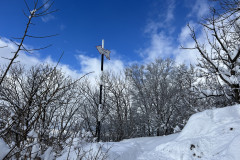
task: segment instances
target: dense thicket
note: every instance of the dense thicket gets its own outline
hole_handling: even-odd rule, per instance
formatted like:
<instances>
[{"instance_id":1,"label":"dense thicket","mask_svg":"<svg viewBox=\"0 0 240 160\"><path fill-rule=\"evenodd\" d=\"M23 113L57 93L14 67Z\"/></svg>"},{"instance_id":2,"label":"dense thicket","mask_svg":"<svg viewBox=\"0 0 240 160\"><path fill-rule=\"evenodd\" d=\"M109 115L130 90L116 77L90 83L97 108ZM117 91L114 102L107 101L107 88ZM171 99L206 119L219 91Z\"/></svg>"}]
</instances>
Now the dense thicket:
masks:
<instances>
[{"instance_id":1,"label":"dense thicket","mask_svg":"<svg viewBox=\"0 0 240 160\"><path fill-rule=\"evenodd\" d=\"M23 66L17 65L12 68L0 87L0 120L1 124L0 133L1 137L8 143L11 150L7 156L10 157L13 155L17 158L24 156L28 157L35 156L38 152L43 153L50 146L56 148L56 151L61 150L65 141L79 132L80 131L72 132L81 126L81 118L76 116L76 112L80 109L81 103L81 99L78 98L77 85L78 81L72 81L69 77L65 77L62 72L53 67L47 66L36 66L26 71Z\"/></svg>"},{"instance_id":2,"label":"dense thicket","mask_svg":"<svg viewBox=\"0 0 240 160\"><path fill-rule=\"evenodd\" d=\"M87 78L75 80L65 76L60 70L48 65L40 65L27 69L20 65L14 65L10 70L7 76L0 87L0 137L7 143L11 149L5 158L13 157L17 158L24 157L34 157L42 155L50 146L56 155L60 155L63 149L75 138L82 138L86 141L93 142L96 136L96 128L99 116L98 105L99 90L97 86L90 84ZM192 86L196 80L193 75L193 68L189 68L184 65L175 65L173 61L169 59L156 59L156 61L144 66L136 64L127 68L124 74L117 74L109 72L105 72L103 79L104 83L103 92L103 109L101 112L102 116L101 137L102 141L119 141L125 138L160 135L169 134L182 128L191 114L194 113L202 100L198 100L195 95L191 90Z\"/></svg>"}]
</instances>

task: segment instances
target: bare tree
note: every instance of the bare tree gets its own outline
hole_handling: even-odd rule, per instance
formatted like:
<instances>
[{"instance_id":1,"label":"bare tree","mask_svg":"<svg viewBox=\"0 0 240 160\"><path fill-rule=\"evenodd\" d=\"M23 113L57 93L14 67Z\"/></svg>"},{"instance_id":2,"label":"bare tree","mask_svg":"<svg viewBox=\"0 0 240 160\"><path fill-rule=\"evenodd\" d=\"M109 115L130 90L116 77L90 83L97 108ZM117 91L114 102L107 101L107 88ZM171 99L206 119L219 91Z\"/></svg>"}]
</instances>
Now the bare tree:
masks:
<instances>
[{"instance_id":1,"label":"bare tree","mask_svg":"<svg viewBox=\"0 0 240 160\"><path fill-rule=\"evenodd\" d=\"M128 79L123 75L115 73L107 72L104 76L104 85L106 96L107 94L106 101L106 107L103 109L108 113L104 123L106 127L106 134L110 135L111 140L119 141L125 138L129 138L135 135L134 134L135 126L131 124L133 121L131 101L130 91L129 87L130 87Z\"/></svg>"},{"instance_id":2,"label":"bare tree","mask_svg":"<svg viewBox=\"0 0 240 160\"><path fill-rule=\"evenodd\" d=\"M141 110L139 119L141 123L139 125L140 131L143 136L169 134L173 132L174 128L178 125L180 128L183 127L190 114L194 112L190 108L193 104L192 100L194 100L194 95L188 95L192 86L191 81L193 81L190 75L191 73L186 66L176 66L172 60L168 59L165 60L161 59L156 59L155 61L150 63L145 66L141 66L135 65L127 69L127 74L131 83L132 87L131 91L133 98L133 105L139 106L137 107Z\"/></svg>"},{"instance_id":3,"label":"bare tree","mask_svg":"<svg viewBox=\"0 0 240 160\"><path fill-rule=\"evenodd\" d=\"M32 51L40 50L44 49L52 45L50 45L39 48L32 49L28 49L24 44L25 39L28 38L45 38L54 36L56 35L38 36L32 35L28 32L31 25L33 25L33 22L32 22L34 18L42 17L57 11L58 10L51 10L52 4L53 6L54 1L52 2L49 0L46 1L42 4L40 4L39 0L34 0L34 4L31 10L26 0L24 0L27 9L26 13L24 10L24 14L27 19L27 21L25 29L22 37L16 37L12 38L15 40L11 40L17 47L16 51L13 52L14 55L13 56L11 59L7 59L10 61L0 78L0 86L10 69L16 59L19 55L20 52L23 51L30 53L34 52ZM1 46L4 47L8 47L6 46Z\"/></svg>"},{"instance_id":4,"label":"bare tree","mask_svg":"<svg viewBox=\"0 0 240 160\"><path fill-rule=\"evenodd\" d=\"M140 131L140 132L138 136L151 136L153 135L152 120L151 121L152 114L151 103L149 99L150 94L149 96L148 88L146 83L145 70L145 66L142 65L140 66L136 64L126 69L126 75L128 78L131 84L131 88L130 89L133 101L133 105L139 108L140 108L141 112L138 119L140 126L139 125Z\"/></svg>"},{"instance_id":5,"label":"bare tree","mask_svg":"<svg viewBox=\"0 0 240 160\"><path fill-rule=\"evenodd\" d=\"M40 65L40 66L33 67L29 70L25 70L20 64L11 68L8 76L3 83L0 90L1 114L1 119L2 125L0 129L0 135L9 145L11 149L5 158L15 156L15 158L19 158L23 156L30 157L32 156L33 148L35 147L34 151L39 154L44 151L50 146L54 146L56 150L60 152L63 148L61 148L65 141L70 137L72 132L74 132L74 127L80 124L81 120L76 115L77 111L80 109L81 99L78 99L78 93L76 87L78 80L72 81L70 77L65 77L62 72L54 67ZM33 155L37 157L37 154Z\"/></svg>"},{"instance_id":6,"label":"bare tree","mask_svg":"<svg viewBox=\"0 0 240 160\"><path fill-rule=\"evenodd\" d=\"M239 8L239 4L240 4L238 0L217 0L220 5L220 9L215 8L211 8L210 16L204 18L201 24L205 31L207 39L207 43L203 44L197 38L196 32L193 27L188 25L191 32L191 36L195 43L195 47L190 49L197 49L201 56L198 66L199 66L199 76L204 78L205 84L205 88L200 89L202 94L207 97L222 97L236 103L240 103L240 89L239 91L240 83L239 79L240 71L239 73L240 45L240 37Z\"/></svg>"}]
</instances>

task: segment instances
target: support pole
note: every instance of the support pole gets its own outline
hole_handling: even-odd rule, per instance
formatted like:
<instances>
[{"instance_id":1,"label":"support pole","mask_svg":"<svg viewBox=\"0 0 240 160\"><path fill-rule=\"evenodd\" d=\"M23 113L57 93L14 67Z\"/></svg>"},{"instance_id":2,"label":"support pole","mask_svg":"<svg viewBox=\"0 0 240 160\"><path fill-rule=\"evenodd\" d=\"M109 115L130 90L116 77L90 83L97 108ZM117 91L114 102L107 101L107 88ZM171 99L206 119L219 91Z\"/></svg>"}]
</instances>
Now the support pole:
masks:
<instances>
[{"instance_id":1,"label":"support pole","mask_svg":"<svg viewBox=\"0 0 240 160\"><path fill-rule=\"evenodd\" d=\"M101 125L102 113L102 95L103 79L103 68L104 58L104 54L101 54L101 73L100 88L99 102L98 111L98 116L97 129L96 127L97 131L97 142L101 141L100 140ZM104 40L102 40L102 47L104 50Z\"/></svg>"}]
</instances>

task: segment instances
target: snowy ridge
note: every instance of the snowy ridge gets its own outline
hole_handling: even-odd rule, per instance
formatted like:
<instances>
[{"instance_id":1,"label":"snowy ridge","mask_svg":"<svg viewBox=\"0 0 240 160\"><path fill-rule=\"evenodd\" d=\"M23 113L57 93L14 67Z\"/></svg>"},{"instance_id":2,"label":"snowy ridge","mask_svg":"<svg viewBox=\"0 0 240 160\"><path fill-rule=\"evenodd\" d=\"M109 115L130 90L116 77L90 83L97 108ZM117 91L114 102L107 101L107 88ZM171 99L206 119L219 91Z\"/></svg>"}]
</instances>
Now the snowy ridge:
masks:
<instances>
[{"instance_id":1,"label":"snowy ridge","mask_svg":"<svg viewBox=\"0 0 240 160\"><path fill-rule=\"evenodd\" d=\"M167 136L159 137L139 138L127 140L120 142L116 143L110 151L110 153L115 152L119 149L122 150L122 154L116 159L132 160L136 159L147 160L195 160L199 159L204 160L240 160L240 105L236 105L234 106L228 107L211 110L208 110L192 115L187 124L184 128L181 133ZM123 150L124 145L120 145L127 142L129 142L127 147L131 147L133 142L138 144L138 150L134 151L133 150L125 149L125 153ZM139 154L137 157L125 157L130 154L130 152L134 155Z\"/></svg>"}]
</instances>

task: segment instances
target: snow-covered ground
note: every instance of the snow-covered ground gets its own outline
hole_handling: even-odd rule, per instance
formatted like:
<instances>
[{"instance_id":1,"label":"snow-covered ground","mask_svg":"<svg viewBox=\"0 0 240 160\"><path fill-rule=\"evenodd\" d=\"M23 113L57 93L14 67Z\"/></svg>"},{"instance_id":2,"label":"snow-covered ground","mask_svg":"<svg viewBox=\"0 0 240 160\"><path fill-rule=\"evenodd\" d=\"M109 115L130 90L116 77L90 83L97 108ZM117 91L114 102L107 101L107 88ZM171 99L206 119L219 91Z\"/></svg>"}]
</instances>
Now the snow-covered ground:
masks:
<instances>
[{"instance_id":1,"label":"snow-covered ground","mask_svg":"<svg viewBox=\"0 0 240 160\"><path fill-rule=\"evenodd\" d=\"M104 153L107 152L109 160L240 160L240 105L233 106L211 110L208 110L192 115L187 124L181 132L177 134L167 135L169 136L154 137L136 138L120 141L122 142L94 143L85 145L85 151L93 151L94 155L98 154L100 146L102 155L98 158L105 157ZM74 140L74 145L70 148L65 148L66 151L61 155L63 156L57 158L57 160L64 160L68 158L71 159L77 159L77 147L79 142ZM0 141L0 159L8 152L9 148L1 138ZM53 154L51 154L51 149L48 150L42 158L45 159L55 159Z\"/></svg>"},{"instance_id":2,"label":"snow-covered ground","mask_svg":"<svg viewBox=\"0 0 240 160\"><path fill-rule=\"evenodd\" d=\"M240 105L211 110L207 110L193 115L189 120L187 124L184 128L179 134L175 134L167 136L142 138L137 138L126 140L119 142L109 143L104 145L110 145L112 146L109 153L109 159L126 160L198 160L240 160Z\"/></svg>"},{"instance_id":3,"label":"snow-covered ground","mask_svg":"<svg viewBox=\"0 0 240 160\"><path fill-rule=\"evenodd\" d=\"M158 146L162 144L164 144L175 139L178 135L179 134L173 134L173 135L157 137L152 137L136 138L125 140L118 142L108 143L108 146L112 146L110 147L109 156L109 160L115 159L118 160L137 160L135 159L144 160L151 159L152 155L149 155L149 153L153 151Z\"/></svg>"}]
</instances>

